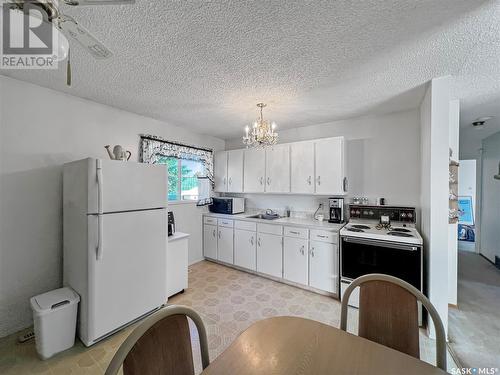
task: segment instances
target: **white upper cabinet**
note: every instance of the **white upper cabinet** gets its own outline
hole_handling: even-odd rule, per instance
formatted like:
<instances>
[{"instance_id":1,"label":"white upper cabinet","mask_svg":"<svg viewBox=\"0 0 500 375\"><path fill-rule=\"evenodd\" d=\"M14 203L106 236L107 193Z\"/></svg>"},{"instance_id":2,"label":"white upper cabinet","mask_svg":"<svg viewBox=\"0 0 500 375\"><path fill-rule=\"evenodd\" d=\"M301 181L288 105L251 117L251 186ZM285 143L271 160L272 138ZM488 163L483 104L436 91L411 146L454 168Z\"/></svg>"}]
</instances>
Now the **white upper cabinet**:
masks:
<instances>
[{"instance_id":1,"label":"white upper cabinet","mask_svg":"<svg viewBox=\"0 0 500 375\"><path fill-rule=\"evenodd\" d=\"M313 194L315 190L314 152L314 142L310 142L304 142L292 143L290 146L290 153L291 167L290 171L291 175L291 193L309 194Z\"/></svg>"},{"instance_id":2,"label":"white upper cabinet","mask_svg":"<svg viewBox=\"0 0 500 375\"><path fill-rule=\"evenodd\" d=\"M224 151L216 153L214 158L215 170L215 191L219 192L270 193L282 193L332 195L345 195L347 191L347 185L345 165L345 142L344 137L335 137L285 144L280 144L261 149L251 149Z\"/></svg>"},{"instance_id":3,"label":"white upper cabinet","mask_svg":"<svg viewBox=\"0 0 500 375\"><path fill-rule=\"evenodd\" d=\"M249 149L244 151L244 180L243 184L244 188L244 192L253 193L265 192L265 150L261 149Z\"/></svg>"},{"instance_id":4,"label":"white upper cabinet","mask_svg":"<svg viewBox=\"0 0 500 375\"><path fill-rule=\"evenodd\" d=\"M243 168L244 150L235 150L228 152L227 173L228 178L227 181L227 192L243 192Z\"/></svg>"},{"instance_id":5,"label":"white upper cabinet","mask_svg":"<svg viewBox=\"0 0 500 375\"><path fill-rule=\"evenodd\" d=\"M286 144L284 145L275 145L266 149L266 176L265 191L274 193L285 192L290 192L290 146Z\"/></svg>"},{"instance_id":6,"label":"white upper cabinet","mask_svg":"<svg viewBox=\"0 0 500 375\"><path fill-rule=\"evenodd\" d=\"M215 154L214 161L214 171L215 187L215 191L220 192L225 192L229 190L227 190L228 184L228 151L220 151Z\"/></svg>"},{"instance_id":7,"label":"white upper cabinet","mask_svg":"<svg viewBox=\"0 0 500 375\"><path fill-rule=\"evenodd\" d=\"M346 193L345 184L345 172L344 141L344 137L337 137L315 141L315 169L316 173L315 180L315 190L316 194L336 195L342 195Z\"/></svg>"}]
</instances>

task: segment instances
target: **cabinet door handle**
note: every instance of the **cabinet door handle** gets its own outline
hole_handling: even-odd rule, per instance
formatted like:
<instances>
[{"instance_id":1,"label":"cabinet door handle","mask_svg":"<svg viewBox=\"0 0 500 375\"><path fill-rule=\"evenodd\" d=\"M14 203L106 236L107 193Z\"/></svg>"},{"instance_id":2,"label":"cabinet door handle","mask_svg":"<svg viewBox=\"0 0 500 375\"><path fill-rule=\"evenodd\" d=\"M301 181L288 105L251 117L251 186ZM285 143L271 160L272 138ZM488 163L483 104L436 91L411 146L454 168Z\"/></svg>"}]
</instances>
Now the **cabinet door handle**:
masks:
<instances>
[{"instance_id":1,"label":"cabinet door handle","mask_svg":"<svg viewBox=\"0 0 500 375\"><path fill-rule=\"evenodd\" d=\"M318 233L317 237L322 238L328 238L328 236L324 235L319 235Z\"/></svg>"},{"instance_id":2,"label":"cabinet door handle","mask_svg":"<svg viewBox=\"0 0 500 375\"><path fill-rule=\"evenodd\" d=\"M226 185L226 182L227 180L225 176L223 179L223 184Z\"/></svg>"},{"instance_id":3,"label":"cabinet door handle","mask_svg":"<svg viewBox=\"0 0 500 375\"><path fill-rule=\"evenodd\" d=\"M221 231L218 231L218 237L220 240L221 236Z\"/></svg>"},{"instance_id":4,"label":"cabinet door handle","mask_svg":"<svg viewBox=\"0 0 500 375\"><path fill-rule=\"evenodd\" d=\"M310 175L307 180L309 186L310 184L311 186L312 181L312 177Z\"/></svg>"},{"instance_id":5,"label":"cabinet door handle","mask_svg":"<svg viewBox=\"0 0 500 375\"><path fill-rule=\"evenodd\" d=\"M321 183L320 176L318 176L317 179L317 184L320 185Z\"/></svg>"},{"instance_id":6,"label":"cabinet door handle","mask_svg":"<svg viewBox=\"0 0 500 375\"><path fill-rule=\"evenodd\" d=\"M251 245L254 245L254 237L252 236L250 240Z\"/></svg>"},{"instance_id":7,"label":"cabinet door handle","mask_svg":"<svg viewBox=\"0 0 500 375\"><path fill-rule=\"evenodd\" d=\"M343 191L346 192L348 191L348 181L347 177L344 177L343 182Z\"/></svg>"},{"instance_id":8,"label":"cabinet door handle","mask_svg":"<svg viewBox=\"0 0 500 375\"><path fill-rule=\"evenodd\" d=\"M232 179L233 178L229 177L229 185L232 185Z\"/></svg>"},{"instance_id":9,"label":"cabinet door handle","mask_svg":"<svg viewBox=\"0 0 500 375\"><path fill-rule=\"evenodd\" d=\"M290 233L294 234L299 235L300 233L296 231L290 231Z\"/></svg>"},{"instance_id":10,"label":"cabinet door handle","mask_svg":"<svg viewBox=\"0 0 500 375\"><path fill-rule=\"evenodd\" d=\"M314 257L314 248L311 248L310 255L311 253L311 257Z\"/></svg>"},{"instance_id":11,"label":"cabinet door handle","mask_svg":"<svg viewBox=\"0 0 500 375\"><path fill-rule=\"evenodd\" d=\"M270 177L267 177L267 185L270 185L270 179L271 181Z\"/></svg>"},{"instance_id":12,"label":"cabinet door handle","mask_svg":"<svg viewBox=\"0 0 500 375\"><path fill-rule=\"evenodd\" d=\"M214 228L213 232L213 236L215 239L216 235L216 231Z\"/></svg>"},{"instance_id":13,"label":"cabinet door handle","mask_svg":"<svg viewBox=\"0 0 500 375\"><path fill-rule=\"evenodd\" d=\"M260 185L263 185L263 177L260 177L259 182L260 180Z\"/></svg>"},{"instance_id":14,"label":"cabinet door handle","mask_svg":"<svg viewBox=\"0 0 500 375\"><path fill-rule=\"evenodd\" d=\"M261 247L261 239L259 236L258 241L257 243L259 247Z\"/></svg>"},{"instance_id":15,"label":"cabinet door handle","mask_svg":"<svg viewBox=\"0 0 500 375\"><path fill-rule=\"evenodd\" d=\"M305 249L303 244L300 249L300 253L303 255L304 255L304 251Z\"/></svg>"}]
</instances>

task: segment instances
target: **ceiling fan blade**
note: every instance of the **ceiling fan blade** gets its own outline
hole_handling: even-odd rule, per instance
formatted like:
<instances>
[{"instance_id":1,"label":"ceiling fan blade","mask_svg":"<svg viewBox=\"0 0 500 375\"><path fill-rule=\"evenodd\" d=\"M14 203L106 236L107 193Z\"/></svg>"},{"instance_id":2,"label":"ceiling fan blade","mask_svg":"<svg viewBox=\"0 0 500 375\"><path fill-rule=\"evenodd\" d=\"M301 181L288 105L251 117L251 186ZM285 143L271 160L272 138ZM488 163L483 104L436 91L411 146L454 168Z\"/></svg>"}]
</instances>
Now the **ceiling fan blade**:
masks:
<instances>
[{"instance_id":1,"label":"ceiling fan blade","mask_svg":"<svg viewBox=\"0 0 500 375\"><path fill-rule=\"evenodd\" d=\"M114 54L98 40L87 30L70 17L64 15L59 18L57 24L58 28L67 36L69 37L69 40L74 40L84 47L95 59L105 59L109 58Z\"/></svg>"},{"instance_id":2,"label":"ceiling fan blade","mask_svg":"<svg viewBox=\"0 0 500 375\"><path fill-rule=\"evenodd\" d=\"M92 5L90 6L99 5L111 5L130 4L134 4L136 0L63 0L67 5L78 6L83 6Z\"/></svg>"}]
</instances>

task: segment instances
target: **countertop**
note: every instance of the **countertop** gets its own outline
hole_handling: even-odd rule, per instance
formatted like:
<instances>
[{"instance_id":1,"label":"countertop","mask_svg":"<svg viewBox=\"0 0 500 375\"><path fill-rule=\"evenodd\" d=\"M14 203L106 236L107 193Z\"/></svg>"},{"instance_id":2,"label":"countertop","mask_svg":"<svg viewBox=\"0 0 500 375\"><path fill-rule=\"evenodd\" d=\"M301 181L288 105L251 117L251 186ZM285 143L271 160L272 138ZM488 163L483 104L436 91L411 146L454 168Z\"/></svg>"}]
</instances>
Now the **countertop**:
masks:
<instances>
[{"instance_id":1,"label":"countertop","mask_svg":"<svg viewBox=\"0 0 500 375\"><path fill-rule=\"evenodd\" d=\"M176 232L169 236L168 237L168 242L172 242L185 238L187 238L191 235L186 233L180 232Z\"/></svg>"},{"instance_id":2,"label":"countertop","mask_svg":"<svg viewBox=\"0 0 500 375\"><path fill-rule=\"evenodd\" d=\"M278 219L270 220L246 217L256 214L254 213L244 213L229 215L231 214L222 214L212 213L208 212L203 214L205 216L236 220L251 221L259 223L262 223L278 225L288 225L304 227L308 228L325 230L335 232L339 231L346 223L340 224L330 223L326 220L324 221L320 221L309 218L283 217Z\"/></svg>"}]
</instances>

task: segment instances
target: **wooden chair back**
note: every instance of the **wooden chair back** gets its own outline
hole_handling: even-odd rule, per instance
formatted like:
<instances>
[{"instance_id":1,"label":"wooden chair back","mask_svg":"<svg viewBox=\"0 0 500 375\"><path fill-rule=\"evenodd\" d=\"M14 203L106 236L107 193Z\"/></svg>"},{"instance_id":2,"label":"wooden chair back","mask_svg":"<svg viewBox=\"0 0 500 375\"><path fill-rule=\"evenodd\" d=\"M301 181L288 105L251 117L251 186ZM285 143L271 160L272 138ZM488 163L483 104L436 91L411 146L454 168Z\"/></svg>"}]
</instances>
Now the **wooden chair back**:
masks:
<instances>
[{"instance_id":1,"label":"wooden chair back","mask_svg":"<svg viewBox=\"0 0 500 375\"><path fill-rule=\"evenodd\" d=\"M351 283L343 295L341 310L341 329L347 330L347 308L350 296L353 290L359 286L359 320L358 335L383 345L405 353L416 358L420 358L419 347L418 300L425 307L432 319L436 330L437 366L446 371L446 345L444 328L438 313L428 299L418 290L411 285L400 279L388 275L378 274L370 274L358 278Z\"/></svg>"},{"instance_id":2,"label":"wooden chair back","mask_svg":"<svg viewBox=\"0 0 500 375\"><path fill-rule=\"evenodd\" d=\"M106 370L105 375L116 375L123 364L123 375L194 375L194 366L188 317L193 320L197 328L200 344L203 368L207 367L209 363L207 338L205 329L202 320L194 310L183 306L170 306L157 312L140 324L127 338L119 348Z\"/></svg>"}]
</instances>

